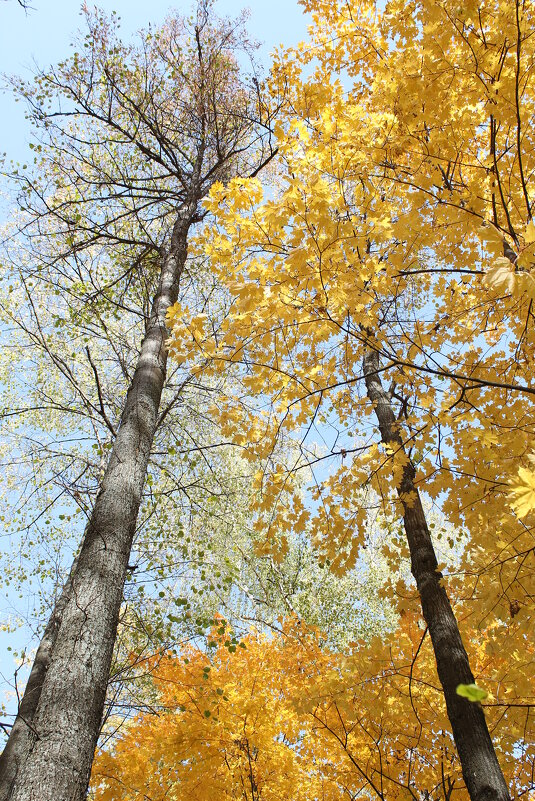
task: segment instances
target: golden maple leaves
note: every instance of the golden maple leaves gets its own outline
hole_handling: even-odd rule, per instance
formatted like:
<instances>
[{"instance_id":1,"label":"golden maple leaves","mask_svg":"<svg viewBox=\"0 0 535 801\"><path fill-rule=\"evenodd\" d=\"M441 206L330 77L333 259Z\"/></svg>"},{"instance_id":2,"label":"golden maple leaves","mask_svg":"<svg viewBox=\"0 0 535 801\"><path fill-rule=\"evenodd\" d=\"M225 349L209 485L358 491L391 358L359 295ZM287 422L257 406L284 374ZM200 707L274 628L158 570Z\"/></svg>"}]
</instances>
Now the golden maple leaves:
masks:
<instances>
[{"instance_id":1,"label":"golden maple leaves","mask_svg":"<svg viewBox=\"0 0 535 801\"><path fill-rule=\"evenodd\" d=\"M535 352L533 181L535 173L534 4L439 0L392 0L382 10L367 1L337 3L311 0L305 4L315 20L310 44L276 57L271 81L274 92L285 92L289 104L277 129L280 163L273 185L263 191L257 179L215 187L208 204L216 224L203 234L202 252L209 255L229 298L229 309L212 337L185 309L172 312L173 346L194 362L201 348L215 371L232 367L244 382L246 401L223 400L221 417L227 432L265 465L257 485L257 527L275 539L293 528L310 531L319 549L339 571L352 562L365 541L363 508L379 497L386 520L399 514L400 455L379 446L370 407L361 388L363 354L371 342L380 355L383 384L389 385L405 447L416 468L417 487L439 503L451 525L466 532L461 594L472 599L466 611L510 643L510 654L520 653L532 626L535 591L534 540L535 476L529 460L535 438L533 365ZM291 460L270 457L277 442L294 441ZM525 690L534 666L530 659L516 677ZM308 480L310 503L301 501Z\"/></svg>"},{"instance_id":2,"label":"golden maple leaves","mask_svg":"<svg viewBox=\"0 0 535 801\"><path fill-rule=\"evenodd\" d=\"M517 477L510 480L511 490L510 489L511 504L517 515L522 518L529 514L535 507L535 469L520 467L518 471ZM535 462L535 456L527 457L533 466Z\"/></svg>"},{"instance_id":3,"label":"golden maple leaves","mask_svg":"<svg viewBox=\"0 0 535 801\"><path fill-rule=\"evenodd\" d=\"M346 655L326 651L320 633L295 619L281 621L279 631L266 636L253 630L231 654L228 647L228 632L218 635L216 627L203 648L185 647L178 656L165 656L150 665L156 690L151 709L123 728L112 749L97 754L92 782L96 801L135 801L149 797L151 801L260 798L268 800L324 798L334 801L359 793L400 801L410 794L442 798L445 789L453 784L460 799L465 798L458 760L447 727L447 717L436 680L432 648L412 602L407 602L392 642L353 643ZM472 650L477 679L491 695L484 700L511 787L516 794L529 784L529 770L535 755L530 737L533 727L527 707L507 709L504 700L518 701L513 667L523 658L519 653L507 664L502 654L485 652L496 646L491 634L467 630L465 634L479 645ZM517 759L523 738L526 742L523 759ZM533 654L531 645L523 657Z\"/></svg>"},{"instance_id":4,"label":"golden maple leaves","mask_svg":"<svg viewBox=\"0 0 535 801\"><path fill-rule=\"evenodd\" d=\"M382 12L371 3L308 3L316 21L311 45L276 57L272 80L273 92L285 90L289 105L277 128L280 162L272 185L265 191L258 179L215 186L207 203L217 222L199 240L199 251L209 256L230 301L216 326L184 308L171 311L174 350L195 362L200 351L214 369L235 369L243 382L247 402L230 397L221 401L221 423L250 458L269 460L278 438L295 438L297 451L291 465L274 458L258 484L258 527L269 534L310 525L317 543L333 561L350 540L354 551L362 544L356 514L364 493L371 486L391 511L397 508L395 488L400 465L373 440L369 407L361 391L363 353L371 330L411 456L416 460L418 486L441 503L452 524L470 531L467 557L510 576L504 584L518 589L517 558L533 549L531 530L519 526L507 503L510 478L518 475L515 508L526 516L533 500L525 460L534 440L532 274L534 231L529 203L535 156L530 125L535 109L530 80L535 60L529 29L535 11L528 2L511 15L509 5L426 1L389 3ZM330 451L332 468L313 481L312 504L304 510L292 495L297 471L327 460ZM523 597L532 597L532 569L522 562ZM496 539L508 543L497 560L491 545ZM506 616L510 589L500 601ZM491 602L491 578L486 591Z\"/></svg>"}]
</instances>

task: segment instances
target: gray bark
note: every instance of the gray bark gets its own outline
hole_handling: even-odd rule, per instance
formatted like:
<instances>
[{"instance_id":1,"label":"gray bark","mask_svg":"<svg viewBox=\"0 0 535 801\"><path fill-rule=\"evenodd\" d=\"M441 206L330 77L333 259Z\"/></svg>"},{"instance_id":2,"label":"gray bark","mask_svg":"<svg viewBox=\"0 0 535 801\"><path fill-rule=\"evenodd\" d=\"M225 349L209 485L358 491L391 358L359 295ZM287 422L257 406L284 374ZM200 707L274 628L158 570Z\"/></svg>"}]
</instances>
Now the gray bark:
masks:
<instances>
[{"instance_id":1,"label":"gray bark","mask_svg":"<svg viewBox=\"0 0 535 801\"><path fill-rule=\"evenodd\" d=\"M45 630L35 657L29 679L7 742L0 757L0 801L9 801L19 767L29 749L35 711L39 700L41 688L49 665L53 647L55 643L62 614L68 595L68 587L65 586L62 593L57 602Z\"/></svg>"},{"instance_id":2,"label":"gray bark","mask_svg":"<svg viewBox=\"0 0 535 801\"><path fill-rule=\"evenodd\" d=\"M472 801L510 801L510 795L496 756L486 722L484 712L480 705L457 695L456 689L459 684L472 684L474 679L452 607L442 583L435 552L418 490L415 485L415 468L410 460L405 466L398 492L403 502L405 531L411 558L411 570L417 585L423 613L432 641L439 679L442 686L448 714L460 760L465 783ZM380 364L378 353L370 348L363 358L363 370L368 396L373 403L383 444L393 443L401 452L405 452L399 424L396 420L389 395L382 385L379 372ZM408 493L414 501L408 504L403 501Z\"/></svg>"},{"instance_id":3,"label":"gray bark","mask_svg":"<svg viewBox=\"0 0 535 801\"><path fill-rule=\"evenodd\" d=\"M125 579L166 373L167 358L166 341L168 334L165 322L167 310L177 299L180 279L187 256L187 237L196 209L197 202L188 202L181 207L173 230L169 250L163 255L159 282L146 332L105 475L73 569L45 632L19 713L0 763L0 801L80 801L85 796L103 711Z\"/></svg>"}]
</instances>

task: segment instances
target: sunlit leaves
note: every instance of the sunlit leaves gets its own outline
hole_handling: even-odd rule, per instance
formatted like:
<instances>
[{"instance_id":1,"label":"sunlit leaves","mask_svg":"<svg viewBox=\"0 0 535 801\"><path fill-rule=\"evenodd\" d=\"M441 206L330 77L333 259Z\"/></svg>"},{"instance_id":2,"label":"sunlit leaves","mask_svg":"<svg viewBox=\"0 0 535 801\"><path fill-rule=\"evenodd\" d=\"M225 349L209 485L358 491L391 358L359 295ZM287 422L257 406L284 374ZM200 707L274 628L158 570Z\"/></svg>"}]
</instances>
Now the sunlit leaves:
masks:
<instances>
[{"instance_id":1,"label":"sunlit leaves","mask_svg":"<svg viewBox=\"0 0 535 801\"><path fill-rule=\"evenodd\" d=\"M525 461L535 442L533 302L535 298L533 204L535 94L533 90L535 9L532 3L459 3L448 0L391 1L382 9L371 3L312 0L305 5L315 18L309 43L275 57L272 90L286 92L288 103L278 128L279 171L261 195L257 183L218 190L211 201L217 221L202 244L233 298L227 318L219 320L216 334L203 328L202 345L216 374L231 368L245 375L246 394L222 402L222 417L229 433L267 460L255 508L261 516L259 523L275 551L291 525L301 525L298 506L291 508L298 484L309 491L305 504L315 544L335 571L343 571L367 547L363 510L378 505L384 526L393 531L402 509L397 496L407 457L414 463L417 485L444 513L465 585L454 592L470 600L467 613L494 631L487 650L495 660L501 637L507 639L519 686L526 689L533 665L521 666L512 655L521 653L532 622L535 590L534 543L529 514L533 504L533 475ZM381 378L390 395L404 449L383 447L362 384L362 358L370 346L380 354ZM172 338L189 359L196 359L195 318L184 309L176 309ZM269 458L277 443L293 439L298 445L291 459ZM384 550L394 565L396 547Z\"/></svg>"},{"instance_id":2,"label":"sunlit leaves","mask_svg":"<svg viewBox=\"0 0 535 801\"><path fill-rule=\"evenodd\" d=\"M156 688L152 709L126 726L110 749L97 755L92 787L98 801L124 801L148 795L156 801L173 796L199 799L238 798L254 787L268 799L321 797L334 801L354 794L371 795L380 782L386 798L402 801L409 792L421 798L432 787L439 798L443 788L453 785L460 800L469 798L463 786L459 761L447 729L446 711L436 684L434 659L429 639L411 600L406 600L400 623L391 642L354 640L342 653L325 648L322 633L293 618L278 622L277 631L267 636L253 631L232 650L229 630L216 624L205 648L184 647L177 655L152 660L151 669ZM512 791L518 794L529 785L534 754L530 713L516 706L504 711L506 699L518 704L514 675L510 675L503 653L489 653L499 646L491 631L484 634L467 627L467 641L479 641L472 654L479 683L491 688L496 700L475 684L460 690L470 701L484 702ZM510 667L520 662L523 656L514 654ZM531 644L523 658L534 656Z\"/></svg>"},{"instance_id":3,"label":"sunlit leaves","mask_svg":"<svg viewBox=\"0 0 535 801\"><path fill-rule=\"evenodd\" d=\"M520 467L516 477L510 480L511 489L510 492L511 499L510 504L520 518L524 517L535 508L535 473L533 469Z\"/></svg>"}]
</instances>

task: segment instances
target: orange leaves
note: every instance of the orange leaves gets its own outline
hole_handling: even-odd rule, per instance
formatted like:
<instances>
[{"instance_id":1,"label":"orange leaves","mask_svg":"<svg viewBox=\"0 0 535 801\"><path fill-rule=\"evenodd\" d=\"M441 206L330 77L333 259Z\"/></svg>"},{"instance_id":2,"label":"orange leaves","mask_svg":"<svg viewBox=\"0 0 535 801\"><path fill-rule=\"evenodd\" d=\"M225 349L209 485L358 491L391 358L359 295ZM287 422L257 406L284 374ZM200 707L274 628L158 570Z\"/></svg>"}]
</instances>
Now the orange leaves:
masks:
<instances>
[{"instance_id":1,"label":"orange leaves","mask_svg":"<svg viewBox=\"0 0 535 801\"><path fill-rule=\"evenodd\" d=\"M286 798L307 799L322 779L312 767L307 749L302 747L303 736L311 730L293 711L291 700L298 692L298 684L305 687L315 649L295 639L291 624L286 627L289 637L286 650L280 640L251 634L244 645L229 653L221 636L209 662L204 652L188 649L182 658L165 658L155 670L155 679L160 695L160 715L146 715L130 725L117 743L113 754L102 753L97 758L92 776L98 801L138 798L148 794L155 801L169 796L186 799L239 798L244 793L269 799Z\"/></svg>"},{"instance_id":2,"label":"orange leaves","mask_svg":"<svg viewBox=\"0 0 535 801\"><path fill-rule=\"evenodd\" d=\"M460 800L465 798L459 763L448 734L446 714L437 685L431 644L411 601L407 601L392 642L352 643L353 649L344 656L321 648L322 635L295 619L280 622L280 632L266 636L253 631L233 653L228 653L228 633L216 627L208 652L187 647L178 657L167 657L155 663L153 677L158 693L154 709L124 727L111 752L100 752L95 763L92 783L97 801L130 801L148 796L155 801L171 797L180 801L242 798L246 791L274 801L289 797L301 801L319 797L335 801L360 792L368 796L380 783L387 799L405 799L409 789L419 795L447 780L455 783ZM492 693L486 705L509 782L519 792L529 778L526 772L534 757L530 719L517 704L516 672L522 656L513 649L511 671L506 673L504 653L489 657L485 646L496 636L499 645L499 631L485 633L466 630L465 635L472 648L476 681ZM533 658L531 646L522 658Z\"/></svg>"}]
</instances>

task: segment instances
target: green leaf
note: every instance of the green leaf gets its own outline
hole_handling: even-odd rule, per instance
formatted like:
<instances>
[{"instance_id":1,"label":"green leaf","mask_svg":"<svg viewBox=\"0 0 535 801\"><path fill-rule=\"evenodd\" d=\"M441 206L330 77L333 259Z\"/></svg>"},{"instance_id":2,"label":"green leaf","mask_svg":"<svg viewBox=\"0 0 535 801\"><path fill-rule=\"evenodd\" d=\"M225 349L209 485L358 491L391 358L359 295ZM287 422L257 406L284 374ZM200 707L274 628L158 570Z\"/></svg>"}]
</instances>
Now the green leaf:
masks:
<instances>
[{"instance_id":1,"label":"green leaf","mask_svg":"<svg viewBox=\"0 0 535 801\"><path fill-rule=\"evenodd\" d=\"M459 684L456 689L456 693L472 702L479 702L486 699L488 696L488 692L473 683L471 684Z\"/></svg>"}]
</instances>

